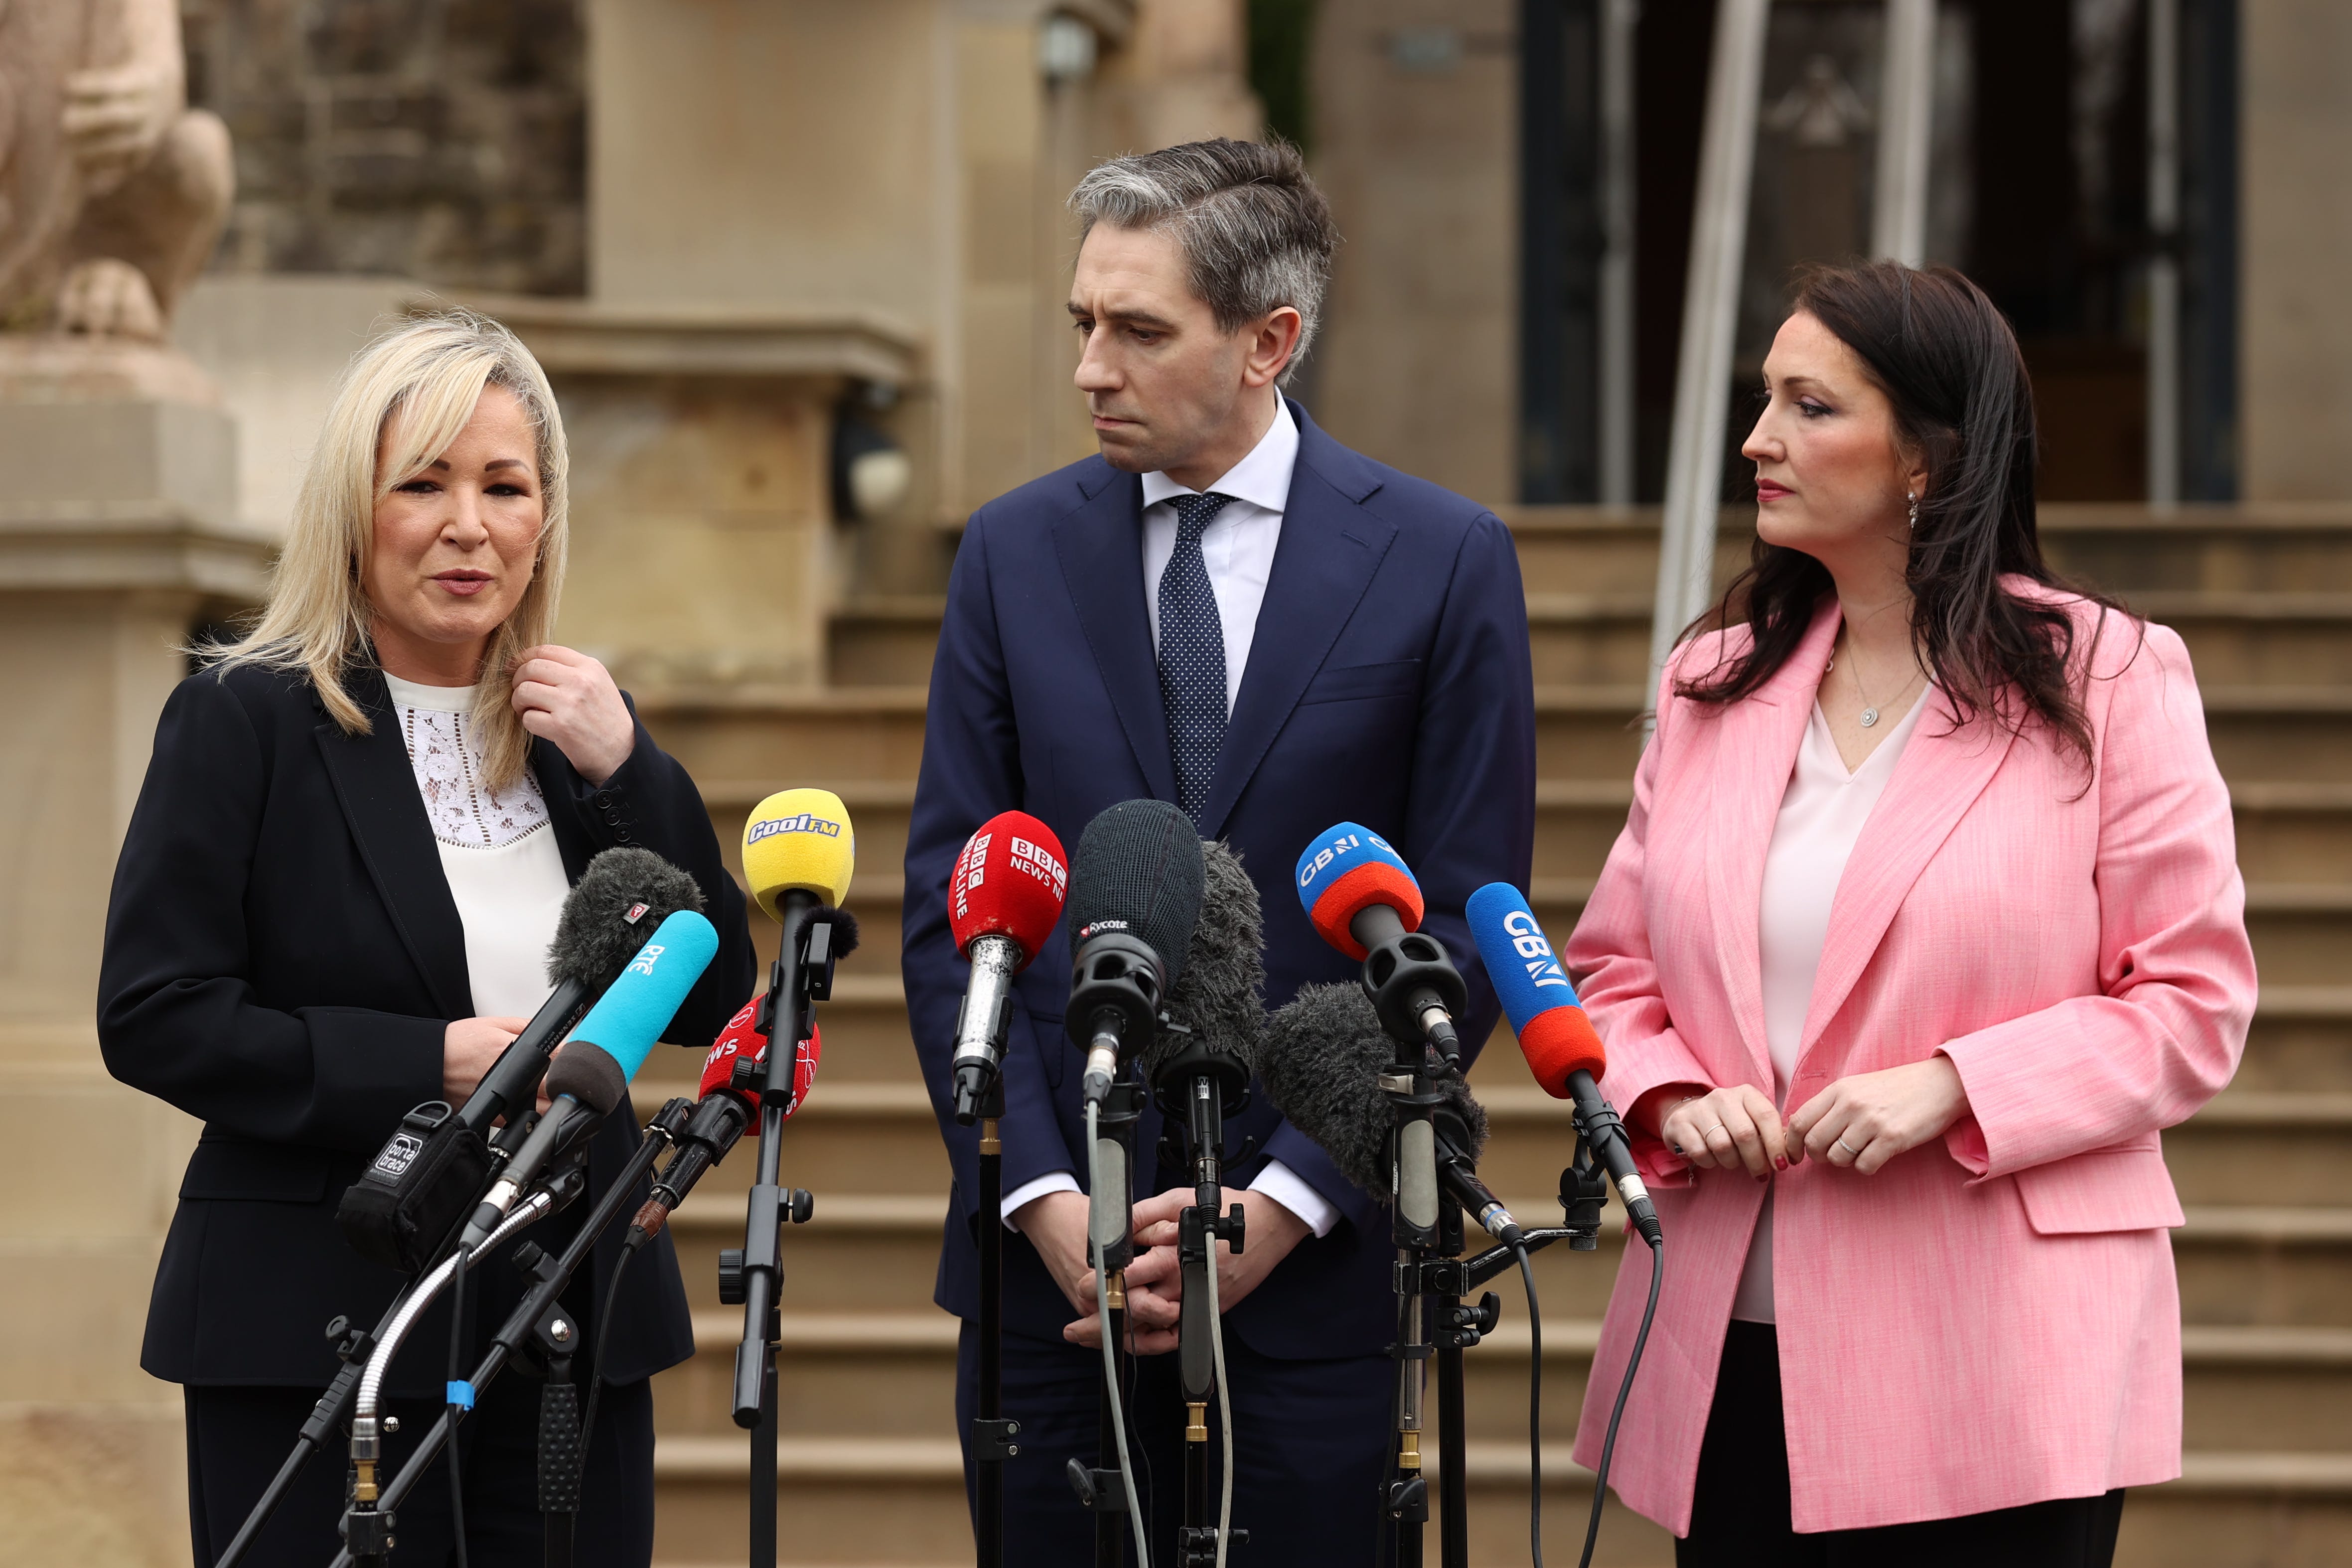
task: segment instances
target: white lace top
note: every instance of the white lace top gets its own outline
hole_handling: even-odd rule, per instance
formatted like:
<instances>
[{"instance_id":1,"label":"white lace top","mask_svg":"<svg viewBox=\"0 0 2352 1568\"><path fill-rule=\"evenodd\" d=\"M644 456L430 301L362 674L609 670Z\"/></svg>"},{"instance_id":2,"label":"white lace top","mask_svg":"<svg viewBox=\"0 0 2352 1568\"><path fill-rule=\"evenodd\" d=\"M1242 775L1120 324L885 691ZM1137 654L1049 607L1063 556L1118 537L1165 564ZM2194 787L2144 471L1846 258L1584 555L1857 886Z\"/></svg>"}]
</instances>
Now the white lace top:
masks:
<instances>
[{"instance_id":1,"label":"white lace top","mask_svg":"<svg viewBox=\"0 0 2352 1568\"><path fill-rule=\"evenodd\" d=\"M542 793L529 768L515 786L493 790L484 782L482 749L470 716L476 689L426 686L386 675L390 695L449 888L463 924L474 1013L485 1017L530 1018L551 989L545 977L545 957L570 886Z\"/></svg>"},{"instance_id":2,"label":"white lace top","mask_svg":"<svg viewBox=\"0 0 2352 1568\"><path fill-rule=\"evenodd\" d=\"M549 817L540 788L528 765L516 785L495 790L484 780L483 750L470 713L476 689L424 686L386 675L403 737L436 839L463 848L491 849L502 847L546 825Z\"/></svg>"}]
</instances>

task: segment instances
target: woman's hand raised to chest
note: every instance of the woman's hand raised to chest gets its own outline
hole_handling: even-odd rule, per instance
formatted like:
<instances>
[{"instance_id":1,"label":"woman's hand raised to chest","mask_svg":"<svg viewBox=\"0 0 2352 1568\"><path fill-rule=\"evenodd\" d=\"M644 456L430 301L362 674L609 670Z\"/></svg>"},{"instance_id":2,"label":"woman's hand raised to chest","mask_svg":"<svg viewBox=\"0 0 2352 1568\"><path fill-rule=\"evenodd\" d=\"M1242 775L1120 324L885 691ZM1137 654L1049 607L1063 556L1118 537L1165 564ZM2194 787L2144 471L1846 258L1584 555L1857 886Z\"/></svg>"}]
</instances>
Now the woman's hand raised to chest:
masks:
<instances>
[{"instance_id":1,"label":"woman's hand raised to chest","mask_svg":"<svg viewBox=\"0 0 2352 1568\"><path fill-rule=\"evenodd\" d=\"M591 786L603 786L628 758L634 748L635 725L611 675L600 661L569 648L545 643L522 652L513 674L512 704L526 730L553 742Z\"/></svg>"}]
</instances>

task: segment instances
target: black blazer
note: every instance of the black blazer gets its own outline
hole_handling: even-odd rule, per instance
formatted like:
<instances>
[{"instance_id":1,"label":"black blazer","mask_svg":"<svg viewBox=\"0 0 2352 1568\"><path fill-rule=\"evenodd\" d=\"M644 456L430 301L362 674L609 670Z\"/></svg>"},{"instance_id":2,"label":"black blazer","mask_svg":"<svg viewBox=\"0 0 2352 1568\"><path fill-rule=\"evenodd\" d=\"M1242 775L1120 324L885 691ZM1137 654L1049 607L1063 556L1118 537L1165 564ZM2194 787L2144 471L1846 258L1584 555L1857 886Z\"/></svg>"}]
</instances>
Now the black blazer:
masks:
<instances>
[{"instance_id":1,"label":"black blazer","mask_svg":"<svg viewBox=\"0 0 2352 1568\"><path fill-rule=\"evenodd\" d=\"M345 736L306 678L247 668L186 678L169 697L113 882L98 998L98 1038L110 1072L205 1122L160 1260L141 1360L146 1372L177 1384L323 1386L337 1368L322 1328L338 1313L371 1328L403 1281L350 1250L332 1222L341 1194L411 1106L440 1097L445 1023L475 1014L460 922L380 672L355 673L349 689L375 719L372 735ZM753 988L754 963L741 893L727 870L696 786L638 725L634 753L603 789L591 788L551 742L535 741L531 758L570 879L602 848L630 842L659 852L697 878L722 941L717 957L679 1010L667 1039L706 1046ZM631 1382L688 1358L693 1337L675 1255L667 1235L629 1270L614 1311L606 1376ZM386 1387L401 1396L439 1392L449 1320L436 1310L394 1369ZM626 1101L592 1144L592 1192L554 1225L583 1213L638 1143L637 1121ZM580 1281L567 1301L600 1301L618 1255L617 1229L595 1249L592 1297Z\"/></svg>"}]
</instances>

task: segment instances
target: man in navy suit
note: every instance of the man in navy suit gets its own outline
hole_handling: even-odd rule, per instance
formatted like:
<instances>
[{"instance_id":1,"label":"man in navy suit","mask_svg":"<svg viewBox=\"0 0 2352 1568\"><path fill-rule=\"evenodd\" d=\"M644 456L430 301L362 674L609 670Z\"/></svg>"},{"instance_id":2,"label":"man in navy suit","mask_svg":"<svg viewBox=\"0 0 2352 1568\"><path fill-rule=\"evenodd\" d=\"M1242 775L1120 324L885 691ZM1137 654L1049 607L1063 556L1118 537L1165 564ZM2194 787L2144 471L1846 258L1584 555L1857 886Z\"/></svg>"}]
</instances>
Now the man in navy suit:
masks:
<instances>
[{"instance_id":1,"label":"man in navy suit","mask_svg":"<svg viewBox=\"0 0 2352 1568\"><path fill-rule=\"evenodd\" d=\"M1534 719L1525 602L1511 536L1489 511L1341 447L1277 390L1312 340L1336 238L1327 205L1292 149L1217 140L1106 162L1082 180L1070 203L1086 227L1068 305L1083 346L1078 370L1102 452L985 505L971 517L955 563L933 677L907 860L903 964L912 1030L956 1174L935 1299L964 1320L959 1404L970 1475L977 1287L977 1134L952 1122L950 1042L968 970L956 956L944 898L950 862L977 826L1008 808L1039 816L1069 845L1106 806L1144 796L1174 802L1239 853L1262 891L1269 1005L1310 982L1353 980L1357 966L1317 937L1290 883L1293 861L1315 834L1349 820L1387 835L1421 878L1427 918L1471 983L1461 1040L1475 1051L1498 1013L1464 921L1467 894L1493 879L1526 883L1533 835ZM1237 1448L1234 1525L1252 1533L1243 1562L1358 1567L1371 1561L1391 1420L1391 1249L1381 1198L1354 1186L1257 1093L1228 1126L1228 1147L1255 1152L1226 1169L1247 1216L1244 1251L1217 1257ZM1087 1249L1080 1051L1063 1032L1070 955L1064 931L1021 977L1003 1078L1005 1211L1005 1416L1021 1422L1020 1456L1005 1466L1007 1561L1026 1565L1091 1562L1092 1525L1062 1475L1069 1457L1095 1463L1099 1356ZM1130 1410L1156 1559L1174 1563L1182 1418L1171 1356L1178 1309L1173 1246L1141 1253L1126 1277L1139 1361ZM1139 1239L1156 1239L1192 1197L1187 1172L1155 1165L1161 1119L1151 1110L1139 1128Z\"/></svg>"}]
</instances>

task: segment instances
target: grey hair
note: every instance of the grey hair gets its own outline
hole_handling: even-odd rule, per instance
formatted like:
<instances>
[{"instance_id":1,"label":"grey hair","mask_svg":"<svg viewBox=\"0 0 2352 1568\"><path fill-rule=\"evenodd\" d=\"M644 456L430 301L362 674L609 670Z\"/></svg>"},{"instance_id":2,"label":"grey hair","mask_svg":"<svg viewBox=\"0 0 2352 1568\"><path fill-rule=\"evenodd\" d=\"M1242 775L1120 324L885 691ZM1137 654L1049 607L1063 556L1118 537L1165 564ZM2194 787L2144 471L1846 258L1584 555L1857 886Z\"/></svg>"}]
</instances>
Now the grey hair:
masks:
<instances>
[{"instance_id":1,"label":"grey hair","mask_svg":"<svg viewBox=\"0 0 2352 1568\"><path fill-rule=\"evenodd\" d=\"M1081 240L1098 222L1130 229L1165 230L1174 235L1184 256L1192 289L1210 307L1220 329L1229 332L1283 306L1297 309L1302 321L1298 341L1282 378L1286 382L1305 357L1319 325L1320 308L1339 238L1326 199L1311 179L1297 149L1279 141L1263 144L1220 138L1109 160L1090 170L1077 183L1067 204L1082 224Z\"/></svg>"}]
</instances>

